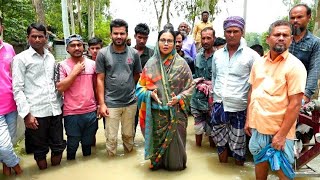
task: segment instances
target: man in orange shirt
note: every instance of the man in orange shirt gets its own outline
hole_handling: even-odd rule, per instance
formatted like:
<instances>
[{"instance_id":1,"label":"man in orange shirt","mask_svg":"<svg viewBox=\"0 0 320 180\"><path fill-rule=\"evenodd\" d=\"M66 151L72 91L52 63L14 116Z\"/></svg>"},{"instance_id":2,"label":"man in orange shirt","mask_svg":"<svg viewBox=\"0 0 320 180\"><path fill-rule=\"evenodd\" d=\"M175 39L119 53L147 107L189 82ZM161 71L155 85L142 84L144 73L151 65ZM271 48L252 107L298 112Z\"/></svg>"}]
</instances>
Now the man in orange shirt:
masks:
<instances>
[{"instance_id":1,"label":"man in orange shirt","mask_svg":"<svg viewBox=\"0 0 320 180\"><path fill-rule=\"evenodd\" d=\"M206 27L212 27L213 29L213 24L208 20L209 18L209 12L207 11L203 11L201 14L201 22L195 25L193 32L193 37L195 41L196 45L197 52L201 47L201 31Z\"/></svg>"},{"instance_id":2,"label":"man in orange shirt","mask_svg":"<svg viewBox=\"0 0 320 180\"><path fill-rule=\"evenodd\" d=\"M292 169L292 165L294 161L294 155L293 150L296 120L300 109L305 87L307 74L306 70L300 60L288 52L292 39L291 30L289 22L283 20L279 20L270 25L268 36L266 40L270 47L270 51L265 55L263 59L255 62L252 69L249 80L251 87L248 98L248 105L247 118L245 126L245 131L251 138L249 144L249 148L254 158L256 179L267 179L269 166L269 162L272 170L277 171L280 179L291 179L295 176Z\"/></svg>"}]
</instances>

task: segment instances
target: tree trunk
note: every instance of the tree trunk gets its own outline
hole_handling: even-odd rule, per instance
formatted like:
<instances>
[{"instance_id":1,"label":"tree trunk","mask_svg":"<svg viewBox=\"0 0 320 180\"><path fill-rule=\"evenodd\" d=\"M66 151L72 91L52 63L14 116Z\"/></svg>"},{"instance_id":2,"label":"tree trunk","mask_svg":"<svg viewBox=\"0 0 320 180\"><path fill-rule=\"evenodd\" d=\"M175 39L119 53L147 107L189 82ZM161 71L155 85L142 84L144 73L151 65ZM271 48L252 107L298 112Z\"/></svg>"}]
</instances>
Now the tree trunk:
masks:
<instances>
[{"instance_id":1,"label":"tree trunk","mask_svg":"<svg viewBox=\"0 0 320 180\"><path fill-rule=\"evenodd\" d=\"M80 0L76 0L77 11L78 15L78 20L79 34L82 35L82 22L81 9L81 5Z\"/></svg>"},{"instance_id":2,"label":"tree trunk","mask_svg":"<svg viewBox=\"0 0 320 180\"><path fill-rule=\"evenodd\" d=\"M93 37L94 37L94 16L95 12L94 14L95 6L94 1L90 0L89 0L88 7L88 39L89 39Z\"/></svg>"},{"instance_id":3,"label":"tree trunk","mask_svg":"<svg viewBox=\"0 0 320 180\"><path fill-rule=\"evenodd\" d=\"M71 31L72 34L75 34L75 22L74 17L73 4L73 0L68 0L68 9L70 17Z\"/></svg>"},{"instance_id":4,"label":"tree trunk","mask_svg":"<svg viewBox=\"0 0 320 180\"><path fill-rule=\"evenodd\" d=\"M36 19L37 23L40 23L44 25L46 24L45 21L45 17L44 10L43 1L41 0L32 0L32 3L35 9L36 13Z\"/></svg>"},{"instance_id":5,"label":"tree trunk","mask_svg":"<svg viewBox=\"0 0 320 180\"><path fill-rule=\"evenodd\" d=\"M320 37L320 4L319 0L317 1L316 10L315 23L313 33L314 34L319 37Z\"/></svg>"},{"instance_id":6,"label":"tree trunk","mask_svg":"<svg viewBox=\"0 0 320 180\"><path fill-rule=\"evenodd\" d=\"M166 15L167 19L167 23L170 23L170 7L172 0L167 0L167 6L166 7L167 11Z\"/></svg>"},{"instance_id":7,"label":"tree trunk","mask_svg":"<svg viewBox=\"0 0 320 180\"><path fill-rule=\"evenodd\" d=\"M157 4L158 0L153 0L153 4L155 9L158 22L158 32L160 32L162 19L164 11L165 5L165 0L161 0L161 9L160 13L157 7Z\"/></svg>"},{"instance_id":8,"label":"tree trunk","mask_svg":"<svg viewBox=\"0 0 320 180\"><path fill-rule=\"evenodd\" d=\"M195 25L195 20L197 16L198 15L193 15L192 18L192 20L190 21L192 21L190 33L193 34L193 30ZM196 12L197 14L197 5L196 1L193 1L194 4L192 6L192 10L191 14L195 14Z\"/></svg>"}]
</instances>

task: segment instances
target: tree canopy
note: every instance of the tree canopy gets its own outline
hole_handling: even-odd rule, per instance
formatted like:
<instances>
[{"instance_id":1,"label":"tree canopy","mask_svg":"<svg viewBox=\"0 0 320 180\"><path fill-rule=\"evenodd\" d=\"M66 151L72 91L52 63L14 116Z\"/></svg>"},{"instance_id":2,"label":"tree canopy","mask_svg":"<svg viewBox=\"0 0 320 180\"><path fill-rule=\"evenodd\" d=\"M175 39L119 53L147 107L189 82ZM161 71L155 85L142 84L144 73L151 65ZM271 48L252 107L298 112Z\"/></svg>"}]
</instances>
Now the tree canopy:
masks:
<instances>
[{"instance_id":1,"label":"tree canopy","mask_svg":"<svg viewBox=\"0 0 320 180\"><path fill-rule=\"evenodd\" d=\"M4 19L3 24L5 28L4 31L4 40L12 44L22 44L26 43L26 30L29 25L34 22L45 22L44 25L50 26L59 39L63 39L63 31L61 7L61 0L0 0L0 10ZM88 8L94 8L96 13L94 15L94 34L99 38L103 39L104 43L110 43L110 38L108 37L109 31L109 26L111 17L108 13L108 9L110 5L110 0L94 0L94 7L89 7L88 5L90 0L70 0L72 4L73 14L77 20L82 20L82 22L77 24L75 33L80 34L86 41L88 38ZM40 1L44 6L36 6ZM43 10L39 10L38 8L43 8ZM78 17L80 14L80 18ZM79 4L78 6L77 1ZM45 14L38 14L43 13Z\"/></svg>"}]
</instances>

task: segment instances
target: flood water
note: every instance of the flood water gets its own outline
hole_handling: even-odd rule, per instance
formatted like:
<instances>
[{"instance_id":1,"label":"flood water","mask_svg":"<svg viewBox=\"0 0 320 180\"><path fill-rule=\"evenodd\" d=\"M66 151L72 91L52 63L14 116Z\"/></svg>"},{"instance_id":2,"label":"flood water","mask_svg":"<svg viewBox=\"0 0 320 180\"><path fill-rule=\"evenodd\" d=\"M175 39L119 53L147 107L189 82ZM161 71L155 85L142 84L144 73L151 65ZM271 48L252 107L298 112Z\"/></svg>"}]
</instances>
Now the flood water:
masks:
<instances>
[{"instance_id":1,"label":"flood water","mask_svg":"<svg viewBox=\"0 0 320 180\"><path fill-rule=\"evenodd\" d=\"M229 163L225 164L220 164L217 156L216 148L209 147L208 139L204 136L202 147L196 147L195 142L193 126L193 118L189 116L189 124L187 138L187 154L188 160L186 169L182 171L174 172L163 170L153 171L149 170L149 161L144 159L144 140L138 127L137 134L135 141L135 147L132 153L125 154L122 145L121 139L119 134L118 147L118 151L116 157L107 157L105 147L105 140L102 120L99 121L99 129L97 133L97 145L93 150L93 154L89 157L82 157L81 147L78 149L76 160L67 162L65 152L60 166L52 167L48 164L48 169L41 171L37 167L32 155L26 155L24 152L24 141L20 142L20 145L16 148L21 159L20 164L24 171L21 176L4 177L0 172L0 180L11 180L15 179L20 180L86 180L84 179L95 180L117 179L138 180L151 179L156 180L160 179L189 180L200 179L223 180L242 180L255 179L254 172L254 166L252 162L252 158L248 155L248 160L243 167L235 166L232 158L229 158ZM320 157L318 157L309 164L320 172ZM301 180L315 180L320 178L303 177L305 178L295 178ZM277 178L273 173L267 177L272 180ZM50 163L50 152L47 159ZM0 167L1 173L3 168Z\"/></svg>"}]
</instances>

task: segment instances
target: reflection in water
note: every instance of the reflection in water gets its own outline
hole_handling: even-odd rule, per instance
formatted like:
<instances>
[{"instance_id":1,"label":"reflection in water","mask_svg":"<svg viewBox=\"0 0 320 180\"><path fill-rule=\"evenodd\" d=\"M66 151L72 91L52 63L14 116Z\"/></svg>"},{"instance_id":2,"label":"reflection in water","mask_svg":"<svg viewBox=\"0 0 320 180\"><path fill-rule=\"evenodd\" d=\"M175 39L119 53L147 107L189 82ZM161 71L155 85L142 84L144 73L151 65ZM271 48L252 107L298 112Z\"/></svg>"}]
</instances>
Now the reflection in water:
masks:
<instances>
[{"instance_id":1,"label":"reflection in water","mask_svg":"<svg viewBox=\"0 0 320 180\"><path fill-rule=\"evenodd\" d=\"M166 179L189 180L194 179L233 180L243 180L254 179L254 166L252 162L252 158L248 156L248 162L246 162L244 167L239 167L234 165L234 160L229 157L229 163L220 165L216 149L210 148L207 138L204 138L203 144L200 148L195 146L195 140L193 126L193 118L190 116L187 139L187 152L188 160L186 169L182 171L174 172L163 170L153 171L149 170L149 161L144 160L144 145L142 136L139 128L135 142L135 147L132 153L128 154L124 154L124 152L120 136L118 142L118 151L116 157L108 157L105 148L105 141L102 121L99 121L99 129L97 133L97 145L90 157L82 157L81 147L77 153L76 161L67 161L65 152L60 166L54 168L49 165L48 170L40 171L36 165L32 155L27 155L24 153L19 153L21 158L21 165L24 171L23 176L6 178L1 173L0 178L2 180L57 180L55 179L64 180L80 180L89 179L93 180L118 179ZM315 164L319 165L320 159L319 157L311 163L315 168ZM268 179L277 179L276 175L269 175ZM21 142L21 147L19 151L24 152L23 146L24 142ZM318 178L296 178L305 180ZM320 167L318 165L317 170L320 171Z\"/></svg>"}]
</instances>

